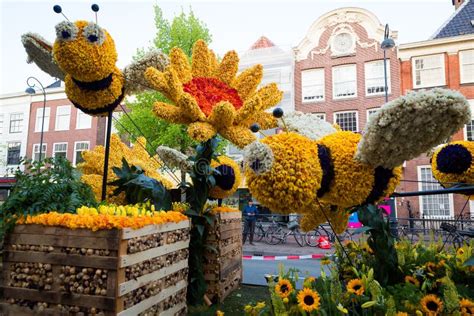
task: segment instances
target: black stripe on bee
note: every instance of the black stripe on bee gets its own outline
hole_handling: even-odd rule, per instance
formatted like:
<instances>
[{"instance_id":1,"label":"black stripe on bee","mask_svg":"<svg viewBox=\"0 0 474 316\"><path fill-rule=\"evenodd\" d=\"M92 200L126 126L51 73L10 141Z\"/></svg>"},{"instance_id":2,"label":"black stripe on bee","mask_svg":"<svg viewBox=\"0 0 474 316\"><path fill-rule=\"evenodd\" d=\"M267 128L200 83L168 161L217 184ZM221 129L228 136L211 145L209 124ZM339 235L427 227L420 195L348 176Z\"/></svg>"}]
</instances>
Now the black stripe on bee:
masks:
<instances>
[{"instance_id":1,"label":"black stripe on bee","mask_svg":"<svg viewBox=\"0 0 474 316\"><path fill-rule=\"evenodd\" d=\"M113 73L111 73L111 74L104 78L100 80L89 82L80 81L74 78L72 78L73 81L80 89L85 90L94 91L98 91L106 89L110 86L113 80Z\"/></svg>"},{"instance_id":2,"label":"black stripe on bee","mask_svg":"<svg viewBox=\"0 0 474 316\"><path fill-rule=\"evenodd\" d=\"M374 177L374 183L371 191L366 199L365 204L371 204L382 198L388 186L390 180L393 176L393 169L388 169L380 166L375 168Z\"/></svg>"},{"instance_id":3,"label":"black stripe on bee","mask_svg":"<svg viewBox=\"0 0 474 316\"><path fill-rule=\"evenodd\" d=\"M216 181L216 185L222 189L223 190L231 190L235 183L235 174L234 169L230 166L223 164L224 165L220 165L215 168L218 172L219 173L214 174L214 177Z\"/></svg>"},{"instance_id":4,"label":"black stripe on bee","mask_svg":"<svg viewBox=\"0 0 474 316\"><path fill-rule=\"evenodd\" d=\"M322 168L322 173L321 187L317 191L317 197L321 197L329 191L331 182L333 181L335 173L334 172L334 165L333 165L329 148L323 145L318 144L318 156L321 168Z\"/></svg>"},{"instance_id":5,"label":"black stripe on bee","mask_svg":"<svg viewBox=\"0 0 474 316\"><path fill-rule=\"evenodd\" d=\"M74 106L81 110L83 112L90 115L94 115L108 113L106 112L112 111L120 104L123 99L125 95L124 92L125 92L123 87L122 89L122 93L121 94L116 100L111 103L98 108L90 109L92 108L87 108L71 100Z\"/></svg>"}]
</instances>

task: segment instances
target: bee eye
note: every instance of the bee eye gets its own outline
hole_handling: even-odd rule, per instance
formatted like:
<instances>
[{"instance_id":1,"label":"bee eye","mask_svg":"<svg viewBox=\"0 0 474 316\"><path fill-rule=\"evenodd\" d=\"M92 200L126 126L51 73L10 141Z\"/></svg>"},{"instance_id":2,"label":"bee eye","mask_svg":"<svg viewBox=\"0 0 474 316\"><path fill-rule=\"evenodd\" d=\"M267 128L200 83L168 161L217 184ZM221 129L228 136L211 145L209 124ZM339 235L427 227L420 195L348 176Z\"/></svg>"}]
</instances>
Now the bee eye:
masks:
<instances>
[{"instance_id":1,"label":"bee eye","mask_svg":"<svg viewBox=\"0 0 474 316\"><path fill-rule=\"evenodd\" d=\"M93 44L97 44L101 45L104 41L105 38L103 30L96 24L91 22L85 27L83 31L83 35L89 42Z\"/></svg>"},{"instance_id":2,"label":"bee eye","mask_svg":"<svg viewBox=\"0 0 474 316\"><path fill-rule=\"evenodd\" d=\"M269 146L260 142L256 141L245 148L244 153L244 162L254 173L259 174L265 173L271 170L274 161L273 152Z\"/></svg>"},{"instance_id":3,"label":"bee eye","mask_svg":"<svg viewBox=\"0 0 474 316\"><path fill-rule=\"evenodd\" d=\"M77 35L78 31L77 26L72 23L68 21L64 21L56 25L56 35L58 40L67 41L71 41L75 39Z\"/></svg>"}]
</instances>

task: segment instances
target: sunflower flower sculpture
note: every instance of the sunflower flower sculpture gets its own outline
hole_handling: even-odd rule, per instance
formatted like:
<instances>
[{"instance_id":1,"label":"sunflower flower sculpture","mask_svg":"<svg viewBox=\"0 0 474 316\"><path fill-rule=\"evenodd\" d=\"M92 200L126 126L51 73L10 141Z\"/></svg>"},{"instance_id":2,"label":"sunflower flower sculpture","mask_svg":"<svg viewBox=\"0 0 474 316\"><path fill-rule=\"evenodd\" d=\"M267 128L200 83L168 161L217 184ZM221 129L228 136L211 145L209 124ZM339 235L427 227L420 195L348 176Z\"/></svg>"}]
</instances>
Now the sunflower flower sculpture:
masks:
<instances>
[{"instance_id":1,"label":"sunflower flower sculpture","mask_svg":"<svg viewBox=\"0 0 474 316\"><path fill-rule=\"evenodd\" d=\"M277 120L265 110L278 104L281 100L283 94L274 83L258 88L263 75L263 68L260 64L249 68L237 75L239 58L235 51L229 51L219 63L213 51L209 49L204 41L200 40L193 45L191 64L184 52L178 48L173 48L170 53L170 63L164 72L150 66L145 73L145 77L152 86L167 97L172 103L156 102L154 106L154 113L160 118L172 123L188 125L188 133L190 137L200 142L206 141L219 134L241 148L254 141L255 137L249 128L253 123L259 124L262 129L269 129L277 126Z\"/></svg>"}]
</instances>

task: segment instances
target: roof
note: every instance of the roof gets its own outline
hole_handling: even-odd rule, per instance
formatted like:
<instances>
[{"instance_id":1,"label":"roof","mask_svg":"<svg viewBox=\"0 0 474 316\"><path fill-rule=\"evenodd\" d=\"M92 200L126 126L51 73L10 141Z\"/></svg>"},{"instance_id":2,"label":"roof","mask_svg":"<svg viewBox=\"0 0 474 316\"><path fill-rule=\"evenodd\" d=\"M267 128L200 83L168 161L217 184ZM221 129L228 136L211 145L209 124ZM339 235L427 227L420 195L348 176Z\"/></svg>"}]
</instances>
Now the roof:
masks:
<instances>
[{"instance_id":1,"label":"roof","mask_svg":"<svg viewBox=\"0 0 474 316\"><path fill-rule=\"evenodd\" d=\"M52 88L60 88L61 86L61 80L56 80L56 81L46 87L45 89Z\"/></svg>"},{"instance_id":2,"label":"roof","mask_svg":"<svg viewBox=\"0 0 474 316\"><path fill-rule=\"evenodd\" d=\"M430 39L436 39L463 35L470 34L474 34L474 0L466 0L454 13L435 33Z\"/></svg>"},{"instance_id":3,"label":"roof","mask_svg":"<svg viewBox=\"0 0 474 316\"><path fill-rule=\"evenodd\" d=\"M251 50L265 48L274 47L275 45L273 42L266 37L265 36L261 36L250 48Z\"/></svg>"}]
</instances>

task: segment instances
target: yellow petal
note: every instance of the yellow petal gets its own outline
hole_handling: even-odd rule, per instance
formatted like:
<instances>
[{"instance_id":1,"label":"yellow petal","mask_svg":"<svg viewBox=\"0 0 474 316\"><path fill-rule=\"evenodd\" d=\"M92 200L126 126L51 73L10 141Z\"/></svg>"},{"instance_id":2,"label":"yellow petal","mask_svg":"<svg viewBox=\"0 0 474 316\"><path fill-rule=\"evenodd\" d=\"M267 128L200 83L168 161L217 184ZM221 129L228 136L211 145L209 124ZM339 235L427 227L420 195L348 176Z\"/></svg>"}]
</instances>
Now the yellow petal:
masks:
<instances>
[{"instance_id":1,"label":"yellow petal","mask_svg":"<svg viewBox=\"0 0 474 316\"><path fill-rule=\"evenodd\" d=\"M209 62L210 72L209 76L211 77L215 77L216 74L219 66L219 63L215 54L213 50L209 50Z\"/></svg>"},{"instance_id":2,"label":"yellow petal","mask_svg":"<svg viewBox=\"0 0 474 316\"><path fill-rule=\"evenodd\" d=\"M226 101L221 101L213 107L212 111L209 117L209 122L219 130L227 126L232 126L236 112L234 106L230 102Z\"/></svg>"},{"instance_id":3,"label":"yellow petal","mask_svg":"<svg viewBox=\"0 0 474 316\"><path fill-rule=\"evenodd\" d=\"M182 93L178 102L178 106L187 117L192 121L201 120L199 121L204 121L206 118L205 114L202 112L198 105L196 101L190 94L186 93Z\"/></svg>"},{"instance_id":4,"label":"yellow petal","mask_svg":"<svg viewBox=\"0 0 474 316\"><path fill-rule=\"evenodd\" d=\"M256 94L255 93L252 97L245 101L242 107L237 111L237 115L235 121L239 123L239 124L242 123L248 119L256 113L261 106L261 101L260 97Z\"/></svg>"},{"instance_id":5,"label":"yellow petal","mask_svg":"<svg viewBox=\"0 0 474 316\"><path fill-rule=\"evenodd\" d=\"M160 118L170 122L172 123L181 124L186 124L190 122L189 118L185 115L185 114L179 107L162 102L155 102L153 110L154 114Z\"/></svg>"},{"instance_id":6,"label":"yellow petal","mask_svg":"<svg viewBox=\"0 0 474 316\"><path fill-rule=\"evenodd\" d=\"M203 40L197 40L193 47L192 56L192 73L194 77L207 77L211 75L210 60L210 55L209 50L206 44Z\"/></svg>"},{"instance_id":7,"label":"yellow petal","mask_svg":"<svg viewBox=\"0 0 474 316\"><path fill-rule=\"evenodd\" d=\"M225 55L219 66L217 73L217 75L218 79L219 79L225 83L230 85L235 78L238 68L239 59L238 54L234 51L230 51L225 54Z\"/></svg>"},{"instance_id":8,"label":"yellow petal","mask_svg":"<svg viewBox=\"0 0 474 316\"><path fill-rule=\"evenodd\" d=\"M175 47L170 50L170 66L176 73L178 77L182 83L186 83L192 79L191 67L188 61L188 58L184 52L179 48Z\"/></svg>"},{"instance_id":9,"label":"yellow petal","mask_svg":"<svg viewBox=\"0 0 474 316\"><path fill-rule=\"evenodd\" d=\"M257 95L259 96L262 101L262 105L260 109L258 110L265 110L269 108L278 104L281 100L283 96L283 92L279 90L277 84L273 83L270 84L265 86L261 88L257 91Z\"/></svg>"},{"instance_id":10,"label":"yellow petal","mask_svg":"<svg viewBox=\"0 0 474 316\"><path fill-rule=\"evenodd\" d=\"M248 127L240 125L235 125L226 128L219 131L221 136L227 139L231 142L236 146L240 148L243 148L257 139Z\"/></svg>"},{"instance_id":11,"label":"yellow petal","mask_svg":"<svg viewBox=\"0 0 474 316\"><path fill-rule=\"evenodd\" d=\"M255 123L259 124L260 128L260 129L264 130L274 128L278 126L277 121L277 120L271 113L263 112L259 112L252 116L252 120L248 122L249 124L247 125L252 125L250 124Z\"/></svg>"},{"instance_id":12,"label":"yellow petal","mask_svg":"<svg viewBox=\"0 0 474 316\"><path fill-rule=\"evenodd\" d=\"M188 134L189 136L197 141L201 142L206 141L214 136L217 132L214 127L210 124L206 122L195 122L188 125Z\"/></svg>"},{"instance_id":13,"label":"yellow petal","mask_svg":"<svg viewBox=\"0 0 474 316\"><path fill-rule=\"evenodd\" d=\"M232 84L232 87L238 91L240 97L245 100L254 93L262 78L263 74L263 66L259 64L245 70L236 78Z\"/></svg>"},{"instance_id":14,"label":"yellow petal","mask_svg":"<svg viewBox=\"0 0 474 316\"><path fill-rule=\"evenodd\" d=\"M180 99L180 98L183 93L183 88L181 83L176 72L171 68L167 68L169 69L164 73L165 77L168 87L168 93L172 101L176 102L176 101Z\"/></svg>"},{"instance_id":15,"label":"yellow petal","mask_svg":"<svg viewBox=\"0 0 474 316\"><path fill-rule=\"evenodd\" d=\"M169 89L164 73L160 71L153 67L148 67L146 71L145 72L145 77L146 79L154 89L162 93L166 96L168 97L169 95Z\"/></svg>"}]
</instances>

